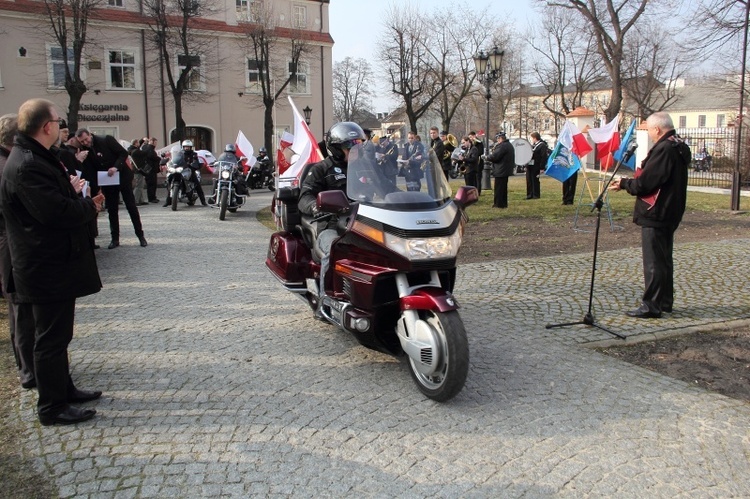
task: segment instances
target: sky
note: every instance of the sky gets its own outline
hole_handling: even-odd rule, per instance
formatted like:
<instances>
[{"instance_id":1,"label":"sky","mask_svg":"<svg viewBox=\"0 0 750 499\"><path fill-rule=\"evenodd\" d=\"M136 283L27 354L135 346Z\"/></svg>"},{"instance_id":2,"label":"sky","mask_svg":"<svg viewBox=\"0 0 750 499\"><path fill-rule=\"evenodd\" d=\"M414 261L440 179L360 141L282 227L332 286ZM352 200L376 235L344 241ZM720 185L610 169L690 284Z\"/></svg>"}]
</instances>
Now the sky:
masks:
<instances>
[{"instance_id":1,"label":"sky","mask_svg":"<svg viewBox=\"0 0 750 499\"><path fill-rule=\"evenodd\" d=\"M386 0L369 4L350 0L331 0L329 10L330 33L334 40L333 53L334 64L348 57L371 59L378 48L378 41L384 29L378 18L378 12L384 12L396 2L401 6L406 0ZM507 7L512 2L492 2L483 5L479 2L472 2L469 8L484 10L489 15L513 22L514 18L518 25L519 34L525 31L528 21L534 14L531 5L540 0L518 0L513 3L514 9L511 13ZM429 3L424 1L415 1L411 4L423 9L430 7L430 11L453 12L460 16L460 9L468 8L454 0L430 0ZM396 105L388 98L373 99L377 111L390 111Z\"/></svg>"}]
</instances>

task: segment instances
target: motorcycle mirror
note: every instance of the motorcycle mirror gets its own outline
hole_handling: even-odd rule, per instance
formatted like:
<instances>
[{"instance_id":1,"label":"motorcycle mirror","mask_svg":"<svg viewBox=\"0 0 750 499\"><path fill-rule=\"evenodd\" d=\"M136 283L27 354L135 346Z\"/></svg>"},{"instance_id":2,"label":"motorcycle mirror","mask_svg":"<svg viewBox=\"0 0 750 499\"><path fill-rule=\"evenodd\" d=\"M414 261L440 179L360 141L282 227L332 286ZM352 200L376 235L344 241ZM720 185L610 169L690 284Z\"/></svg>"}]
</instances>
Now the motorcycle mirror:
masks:
<instances>
[{"instance_id":1,"label":"motorcycle mirror","mask_svg":"<svg viewBox=\"0 0 750 499\"><path fill-rule=\"evenodd\" d=\"M464 207L467 207L477 202L479 198L478 192L476 188L472 186L461 186L458 190L455 199L455 201Z\"/></svg>"},{"instance_id":2,"label":"motorcycle mirror","mask_svg":"<svg viewBox=\"0 0 750 499\"><path fill-rule=\"evenodd\" d=\"M337 213L346 211L350 208L350 203L344 192L340 190L331 190L329 191L323 191L318 194L317 201L317 206L320 211L330 213Z\"/></svg>"}]
</instances>

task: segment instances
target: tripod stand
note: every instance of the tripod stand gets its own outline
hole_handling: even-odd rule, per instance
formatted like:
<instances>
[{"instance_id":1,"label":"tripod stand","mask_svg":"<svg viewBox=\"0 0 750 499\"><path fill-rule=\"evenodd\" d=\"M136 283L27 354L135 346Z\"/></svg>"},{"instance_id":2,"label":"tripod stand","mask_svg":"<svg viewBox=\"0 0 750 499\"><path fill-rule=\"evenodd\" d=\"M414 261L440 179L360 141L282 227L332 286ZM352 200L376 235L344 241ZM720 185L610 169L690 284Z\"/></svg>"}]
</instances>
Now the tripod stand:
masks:
<instances>
[{"instance_id":1,"label":"tripod stand","mask_svg":"<svg viewBox=\"0 0 750 499\"><path fill-rule=\"evenodd\" d=\"M582 320L572 322L553 324L546 324L546 329L576 325L585 325L595 327L624 340L626 336L620 334L610 330L596 323L592 310L598 248L598 244L600 229L603 200L609 186L623 162L627 162L634 152L637 147L636 142L632 142L616 165L608 179L605 183L602 190L597 198L591 211L597 210L594 247L591 276L588 305L588 309Z\"/></svg>"}]
</instances>

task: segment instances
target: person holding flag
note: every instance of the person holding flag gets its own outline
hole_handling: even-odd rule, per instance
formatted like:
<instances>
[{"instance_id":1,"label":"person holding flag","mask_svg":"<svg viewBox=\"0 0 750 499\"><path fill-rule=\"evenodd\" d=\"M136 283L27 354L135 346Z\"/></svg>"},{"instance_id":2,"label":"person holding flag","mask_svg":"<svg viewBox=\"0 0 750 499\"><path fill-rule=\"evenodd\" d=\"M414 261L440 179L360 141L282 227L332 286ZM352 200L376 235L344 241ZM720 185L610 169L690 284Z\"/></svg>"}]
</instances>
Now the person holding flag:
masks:
<instances>
[{"instance_id":1,"label":"person holding flag","mask_svg":"<svg viewBox=\"0 0 750 499\"><path fill-rule=\"evenodd\" d=\"M633 178L623 178L613 181L608 190L617 191L624 190L636 197L633 220L642 229L642 256L645 285L641 306L635 310L627 311L626 315L636 318L659 318L664 313L672 313L673 301L673 250L674 234L680 223L685 210L689 166L691 159L691 150L676 133L670 115L664 112L656 112L646 120L649 139L655 143ZM630 143L627 134L614 158L625 159Z\"/></svg>"}]
</instances>

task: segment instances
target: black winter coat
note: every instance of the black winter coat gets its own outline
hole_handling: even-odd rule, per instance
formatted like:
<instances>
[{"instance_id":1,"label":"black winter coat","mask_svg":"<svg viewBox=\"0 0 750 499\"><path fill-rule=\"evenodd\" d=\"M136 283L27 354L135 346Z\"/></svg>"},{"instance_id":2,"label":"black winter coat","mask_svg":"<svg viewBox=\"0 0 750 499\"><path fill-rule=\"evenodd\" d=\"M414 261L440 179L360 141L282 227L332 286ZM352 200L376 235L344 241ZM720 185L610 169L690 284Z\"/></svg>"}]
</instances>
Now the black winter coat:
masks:
<instances>
[{"instance_id":1,"label":"black winter coat","mask_svg":"<svg viewBox=\"0 0 750 499\"><path fill-rule=\"evenodd\" d=\"M340 190L346 193L347 175L347 162L337 162L330 156L322 161L314 164L310 167L305 178L301 180L301 184L300 197L298 207L301 212L308 215L312 215L317 204L317 196L319 192L330 190Z\"/></svg>"},{"instance_id":2,"label":"black winter coat","mask_svg":"<svg viewBox=\"0 0 750 499\"><path fill-rule=\"evenodd\" d=\"M65 169L53 154L32 138L18 133L0 182L0 205L5 223L12 264L12 275L6 285L8 291L16 293L15 298L17 303L46 303L71 299L98 292L102 286L99 276L88 224L97 216L94 202L75 193Z\"/></svg>"},{"instance_id":3,"label":"black winter coat","mask_svg":"<svg viewBox=\"0 0 750 499\"><path fill-rule=\"evenodd\" d=\"M649 152L641 165L641 171L637 178L621 179L620 187L629 193L638 197L635 204L633 220L637 225L648 227L664 227L676 230L680 223L685 210L689 166L691 159L690 149L673 129L659 140ZM651 206L648 201L657 192L655 203Z\"/></svg>"},{"instance_id":4,"label":"black winter coat","mask_svg":"<svg viewBox=\"0 0 750 499\"><path fill-rule=\"evenodd\" d=\"M113 137L108 135L103 137L92 134L92 144L91 151L87 159L92 158L93 162L96 166L97 171L105 171L112 167L116 167L120 174L120 186L131 186L133 179L133 172L127 165L126 160L128 156L127 150Z\"/></svg>"},{"instance_id":5,"label":"black winter coat","mask_svg":"<svg viewBox=\"0 0 750 499\"><path fill-rule=\"evenodd\" d=\"M508 140L495 144L491 153L486 157L492 164L492 169L491 176L496 178L499 177L508 177L514 174L515 166L515 148Z\"/></svg>"}]
</instances>

